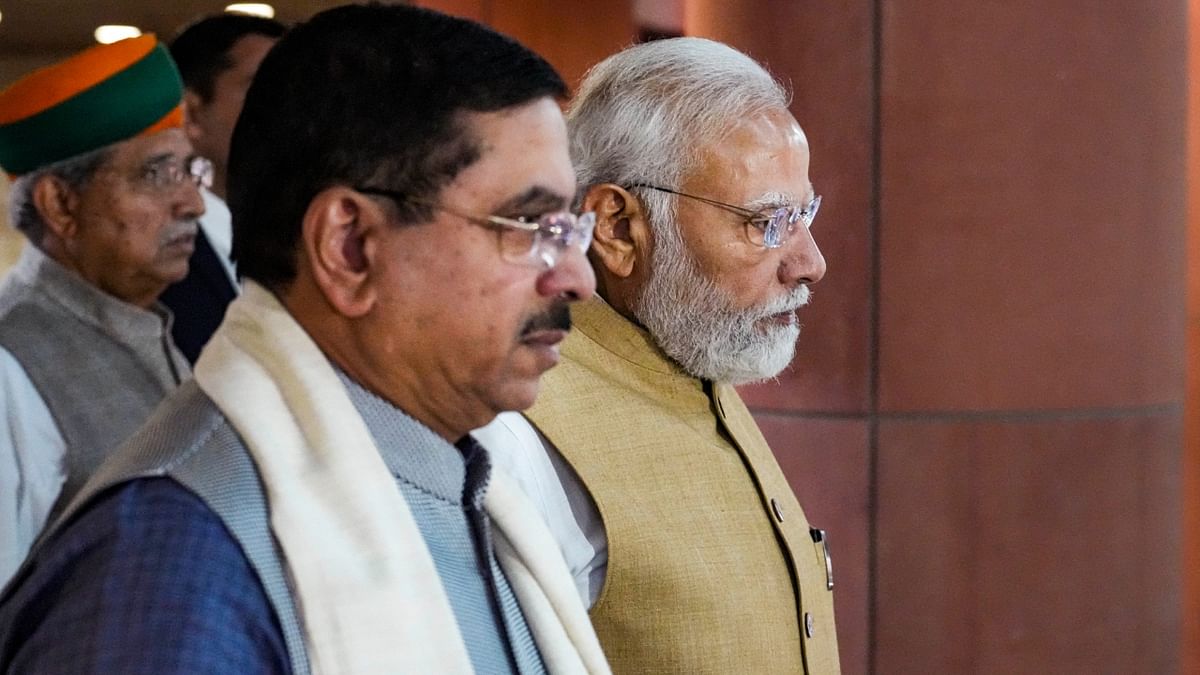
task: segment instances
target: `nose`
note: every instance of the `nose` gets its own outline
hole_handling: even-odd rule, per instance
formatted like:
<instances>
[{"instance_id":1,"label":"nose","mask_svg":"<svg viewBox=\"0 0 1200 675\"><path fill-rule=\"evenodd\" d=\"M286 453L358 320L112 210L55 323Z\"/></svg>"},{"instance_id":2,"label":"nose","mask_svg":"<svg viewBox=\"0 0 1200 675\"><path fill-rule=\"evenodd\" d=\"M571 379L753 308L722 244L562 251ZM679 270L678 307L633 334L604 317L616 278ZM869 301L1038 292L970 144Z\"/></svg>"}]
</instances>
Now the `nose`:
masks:
<instances>
[{"instance_id":1,"label":"nose","mask_svg":"<svg viewBox=\"0 0 1200 675\"><path fill-rule=\"evenodd\" d=\"M826 262L809 229L800 227L784 245L785 251L779 262L778 276L780 283L790 288L802 284L811 284L821 280L826 273Z\"/></svg>"},{"instance_id":2,"label":"nose","mask_svg":"<svg viewBox=\"0 0 1200 675\"><path fill-rule=\"evenodd\" d=\"M204 214L205 208L199 186L190 180L183 180L173 194L172 214L177 220L194 219Z\"/></svg>"},{"instance_id":3,"label":"nose","mask_svg":"<svg viewBox=\"0 0 1200 675\"><path fill-rule=\"evenodd\" d=\"M580 301L590 299L595 291L595 274L585 254L573 246L561 253L555 265L541 273L537 282L538 293L546 297L562 297L570 301Z\"/></svg>"}]
</instances>

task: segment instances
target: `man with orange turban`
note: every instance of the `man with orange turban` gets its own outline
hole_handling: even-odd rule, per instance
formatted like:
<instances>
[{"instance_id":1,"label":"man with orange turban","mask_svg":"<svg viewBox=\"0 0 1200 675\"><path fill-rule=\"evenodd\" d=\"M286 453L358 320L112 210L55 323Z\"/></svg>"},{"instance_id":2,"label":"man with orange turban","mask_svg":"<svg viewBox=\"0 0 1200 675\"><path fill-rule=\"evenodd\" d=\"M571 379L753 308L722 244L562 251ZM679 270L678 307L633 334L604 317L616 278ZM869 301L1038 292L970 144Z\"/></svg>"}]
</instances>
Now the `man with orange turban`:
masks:
<instances>
[{"instance_id":1,"label":"man with orange turban","mask_svg":"<svg viewBox=\"0 0 1200 675\"><path fill-rule=\"evenodd\" d=\"M10 221L30 241L0 292L0 585L10 577L47 521L66 504L106 455L143 423L160 400L190 374L187 365L170 338L171 314L156 301L165 287L185 277L203 205L198 189L211 178L211 163L195 155L181 128L181 79L165 48L151 35L93 47L65 61L33 72L0 94L0 165L11 178Z\"/></svg>"}]
</instances>

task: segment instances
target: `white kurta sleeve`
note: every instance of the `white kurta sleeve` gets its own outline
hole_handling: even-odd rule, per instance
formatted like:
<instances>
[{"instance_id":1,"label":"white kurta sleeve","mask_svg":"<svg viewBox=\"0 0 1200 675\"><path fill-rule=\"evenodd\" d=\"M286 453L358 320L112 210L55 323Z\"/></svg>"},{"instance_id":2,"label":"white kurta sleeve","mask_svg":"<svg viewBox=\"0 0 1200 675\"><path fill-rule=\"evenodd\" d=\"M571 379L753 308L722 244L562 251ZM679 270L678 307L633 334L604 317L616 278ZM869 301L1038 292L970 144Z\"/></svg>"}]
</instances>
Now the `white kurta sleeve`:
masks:
<instances>
[{"instance_id":1,"label":"white kurta sleeve","mask_svg":"<svg viewBox=\"0 0 1200 675\"><path fill-rule=\"evenodd\" d=\"M493 465L512 477L541 514L559 546L584 604L589 607L594 603L602 586L607 560L607 540L600 515L580 479L552 445L519 413L500 413L493 422L470 433L488 452Z\"/></svg>"},{"instance_id":2,"label":"white kurta sleeve","mask_svg":"<svg viewBox=\"0 0 1200 675\"><path fill-rule=\"evenodd\" d=\"M22 367L7 350L0 348L0 483L0 588L16 572L43 527L64 483L65 442L47 407Z\"/></svg>"}]
</instances>

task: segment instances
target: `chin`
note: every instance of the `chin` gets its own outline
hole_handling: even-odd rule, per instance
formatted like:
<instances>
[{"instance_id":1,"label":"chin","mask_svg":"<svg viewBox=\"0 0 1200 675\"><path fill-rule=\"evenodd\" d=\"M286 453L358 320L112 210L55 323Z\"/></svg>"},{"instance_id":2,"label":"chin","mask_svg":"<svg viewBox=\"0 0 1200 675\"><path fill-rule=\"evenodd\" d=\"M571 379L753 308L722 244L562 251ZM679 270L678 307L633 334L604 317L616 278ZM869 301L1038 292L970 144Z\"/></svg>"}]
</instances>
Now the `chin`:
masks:
<instances>
[{"instance_id":1,"label":"chin","mask_svg":"<svg viewBox=\"0 0 1200 675\"><path fill-rule=\"evenodd\" d=\"M540 381L535 378L532 382L514 383L508 386L497 398L495 409L499 411L523 411L534 405L540 388Z\"/></svg>"},{"instance_id":2,"label":"chin","mask_svg":"<svg viewBox=\"0 0 1200 675\"><path fill-rule=\"evenodd\" d=\"M164 264L160 270L160 277L169 280L171 284L180 281L187 277L190 270L189 260L190 256L174 259Z\"/></svg>"}]
</instances>

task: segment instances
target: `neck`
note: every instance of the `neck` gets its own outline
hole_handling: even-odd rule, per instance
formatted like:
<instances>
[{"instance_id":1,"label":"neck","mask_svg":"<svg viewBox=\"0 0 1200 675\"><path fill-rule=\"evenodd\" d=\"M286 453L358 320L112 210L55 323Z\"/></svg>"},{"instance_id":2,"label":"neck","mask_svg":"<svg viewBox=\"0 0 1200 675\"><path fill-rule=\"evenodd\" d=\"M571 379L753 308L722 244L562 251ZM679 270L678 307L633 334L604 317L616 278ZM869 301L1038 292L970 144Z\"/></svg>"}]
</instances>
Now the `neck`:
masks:
<instances>
[{"instance_id":1,"label":"neck","mask_svg":"<svg viewBox=\"0 0 1200 675\"><path fill-rule=\"evenodd\" d=\"M633 310L635 298L638 290L628 278L612 278L607 274L597 273L596 294L604 300L611 308L636 325L640 325L635 316Z\"/></svg>"},{"instance_id":2,"label":"neck","mask_svg":"<svg viewBox=\"0 0 1200 675\"><path fill-rule=\"evenodd\" d=\"M362 387L426 426L436 434L453 444L473 429L487 423L496 414L473 414L461 404L461 397L438 386L435 377L425 377L414 369L396 367L403 355L393 351L377 354L375 345L363 336L379 331L355 319L342 316L331 307L320 292L309 288L304 277L299 277L284 293L278 295L283 305L332 363Z\"/></svg>"},{"instance_id":3,"label":"neck","mask_svg":"<svg viewBox=\"0 0 1200 675\"><path fill-rule=\"evenodd\" d=\"M80 264L74 257L69 255L58 239L47 235L40 248L46 256L90 285L111 296L142 309L150 309L166 288L166 284L131 284L131 288L124 288L113 283L97 270Z\"/></svg>"},{"instance_id":4,"label":"neck","mask_svg":"<svg viewBox=\"0 0 1200 675\"><path fill-rule=\"evenodd\" d=\"M427 427L449 443L454 444L472 429L482 425L465 422L461 413L447 415L444 411L454 409L450 406L440 405L445 399L412 371L404 373L403 381L385 381L377 375L383 370L364 361L361 350L352 347L346 350L343 343L327 345L317 342L327 357L363 388L387 402ZM391 370L394 374L396 370L393 364Z\"/></svg>"}]
</instances>

